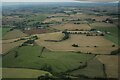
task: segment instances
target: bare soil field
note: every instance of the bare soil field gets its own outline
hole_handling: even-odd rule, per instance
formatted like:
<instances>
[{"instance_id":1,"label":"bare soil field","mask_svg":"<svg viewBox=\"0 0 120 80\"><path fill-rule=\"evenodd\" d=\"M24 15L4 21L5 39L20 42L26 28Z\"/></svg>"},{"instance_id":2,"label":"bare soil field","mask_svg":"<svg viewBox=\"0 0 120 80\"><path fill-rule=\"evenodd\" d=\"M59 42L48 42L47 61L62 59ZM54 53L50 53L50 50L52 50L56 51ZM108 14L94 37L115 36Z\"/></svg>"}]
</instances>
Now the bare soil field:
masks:
<instances>
[{"instance_id":1,"label":"bare soil field","mask_svg":"<svg viewBox=\"0 0 120 80\"><path fill-rule=\"evenodd\" d=\"M99 55L95 57L104 64L105 64L107 77L112 78L118 78L118 56L114 55Z\"/></svg>"},{"instance_id":2,"label":"bare soil field","mask_svg":"<svg viewBox=\"0 0 120 80\"><path fill-rule=\"evenodd\" d=\"M24 37L28 35L19 30L15 29L15 30L8 32L5 36L4 34L3 40L12 39L14 39Z\"/></svg>"},{"instance_id":3,"label":"bare soil field","mask_svg":"<svg viewBox=\"0 0 120 80\"><path fill-rule=\"evenodd\" d=\"M70 38L64 41L60 42L46 42L40 39L36 41L38 44L44 46L49 49L53 51L80 51L86 53L101 54L110 54L111 52L112 51L117 49L117 45L116 47L112 47L113 44L115 44L110 41L105 39L101 36L92 36L78 35L70 35ZM74 47L71 45L76 44L80 47ZM98 47L95 47L96 46Z\"/></svg>"},{"instance_id":4,"label":"bare soil field","mask_svg":"<svg viewBox=\"0 0 120 80\"><path fill-rule=\"evenodd\" d=\"M44 41L45 40L61 40L64 36L65 35L61 32L55 32L53 33L40 34L37 34L37 35L39 39Z\"/></svg>"},{"instance_id":5,"label":"bare soil field","mask_svg":"<svg viewBox=\"0 0 120 80\"><path fill-rule=\"evenodd\" d=\"M78 24L66 23L68 24L63 24L59 26L55 26L51 27L59 30L66 30L64 29L71 30L77 30L75 29L82 30L90 30L92 28L87 24Z\"/></svg>"}]
</instances>

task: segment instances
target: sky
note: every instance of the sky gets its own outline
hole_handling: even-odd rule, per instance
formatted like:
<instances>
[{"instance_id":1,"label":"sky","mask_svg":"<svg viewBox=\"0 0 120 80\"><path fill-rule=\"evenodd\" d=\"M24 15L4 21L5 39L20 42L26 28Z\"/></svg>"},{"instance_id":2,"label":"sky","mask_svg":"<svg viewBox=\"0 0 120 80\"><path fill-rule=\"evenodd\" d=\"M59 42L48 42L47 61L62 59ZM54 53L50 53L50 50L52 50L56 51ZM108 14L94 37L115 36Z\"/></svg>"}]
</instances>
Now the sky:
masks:
<instances>
[{"instance_id":1,"label":"sky","mask_svg":"<svg viewBox=\"0 0 120 80\"><path fill-rule=\"evenodd\" d=\"M116 1L120 1L118 0L2 0L2 2L77 2L81 1L84 2L95 1L100 2L98 1L102 2L101 1L105 2Z\"/></svg>"},{"instance_id":2,"label":"sky","mask_svg":"<svg viewBox=\"0 0 120 80\"><path fill-rule=\"evenodd\" d=\"M2 2L73 2L75 0L2 0Z\"/></svg>"}]
</instances>

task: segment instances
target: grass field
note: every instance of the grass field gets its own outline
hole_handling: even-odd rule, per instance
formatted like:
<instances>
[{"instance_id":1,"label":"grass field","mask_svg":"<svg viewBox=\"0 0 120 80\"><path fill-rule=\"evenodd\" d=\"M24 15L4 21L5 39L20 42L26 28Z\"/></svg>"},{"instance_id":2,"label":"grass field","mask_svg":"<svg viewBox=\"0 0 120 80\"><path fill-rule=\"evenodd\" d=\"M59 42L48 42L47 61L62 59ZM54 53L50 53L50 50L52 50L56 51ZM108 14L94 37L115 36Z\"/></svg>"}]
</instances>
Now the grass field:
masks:
<instances>
[{"instance_id":1,"label":"grass field","mask_svg":"<svg viewBox=\"0 0 120 80\"><path fill-rule=\"evenodd\" d=\"M37 78L46 74L49 74L51 76L53 75L51 74L50 73L45 71L32 69L18 68L3 68L2 71L3 75L2 73L4 79L5 78Z\"/></svg>"},{"instance_id":2,"label":"grass field","mask_svg":"<svg viewBox=\"0 0 120 80\"><path fill-rule=\"evenodd\" d=\"M118 61L118 56L116 55L99 55L95 57L102 63L105 64L107 77L112 78L117 78L118 76L118 64L119 66Z\"/></svg>"},{"instance_id":3,"label":"grass field","mask_svg":"<svg viewBox=\"0 0 120 80\"><path fill-rule=\"evenodd\" d=\"M10 39L14 39L24 37L28 35L26 33L25 35L22 31L15 29L14 30L9 32L5 35L4 35L3 39L5 40Z\"/></svg>"},{"instance_id":4,"label":"grass field","mask_svg":"<svg viewBox=\"0 0 120 80\"><path fill-rule=\"evenodd\" d=\"M42 47L35 45L37 46L25 46L18 48L16 48L9 53L3 57L3 67L18 67L29 68L33 68L37 69L44 70L43 67L47 66L45 65L49 66L50 70L45 70L53 73L64 72L70 69L70 70L78 67L79 66L85 65L83 64L87 61L88 61L94 57L95 57L95 56L91 54L92 55L88 54L80 54L73 52L56 52L50 51L46 49L44 49L44 50L41 57L38 56L40 56ZM15 58L15 54L14 51L17 51L18 53L18 57ZM81 62L83 63L80 63Z\"/></svg>"},{"instance_id":5,"label":"grass field","mask_svg":"<svg viewBox=\"0 0 120 80\"><path fill-rule=\"evenodd\" d=\"M7 32L9 32L11 28L5 28L1 27L0 30L0 34L1 32L3 37Z\"/></svg>"},{"instance_id":6,"label":"grass field","mask_svg":"<svg viewBox=\"0 0 120 80\"><path fill-rule=\"evenodd\" d=\"M117 47L112 47L112 46L114 43L106 39L105 39L101 36L92 36L78 35L71 34L69 39L66 40L61 42L46 42L40 39L39 38L36 42L38 43L36 44L42 45L49 49L53 51L79 51L87 53L90 52L94 54L110 54L111 52L112 51L117 49L119 47L115 46ZM74 47L71 45L76 44L80 46L78 47ZM94 47L94 46L98 46L99 47ZM87 47L88 46L90 47Z\"/></svg>"},{"instance_id":7,"label":"grass field","mask_svg":"<svg viewBox=\"0 0 120 80\"><path fill-rule=\"evenodd\" d=\"M118 27L113 24L103 23L92 23L94 24L90 24L92 28L94 28L101 31L106 31L112 33L110 34L106 34L104 37L109 40L117 44L118 44L118 34L119 30Z\"/></svg>"},{"instance_id":8,"label":"grass field","mask_svg":"<svg viewBox=\"0 0 120 80\"><path fill-rule=\"evenodd\" d=\"M89 62L88 60L87 67L86 68L77 70L70 73L70 74L74 76L77 75L77 76L82 75L87 76L91 78L100 77L104 78L105 76L103 69L103 64L95 58L91 59Z\"/></svg>"}]
</instances>

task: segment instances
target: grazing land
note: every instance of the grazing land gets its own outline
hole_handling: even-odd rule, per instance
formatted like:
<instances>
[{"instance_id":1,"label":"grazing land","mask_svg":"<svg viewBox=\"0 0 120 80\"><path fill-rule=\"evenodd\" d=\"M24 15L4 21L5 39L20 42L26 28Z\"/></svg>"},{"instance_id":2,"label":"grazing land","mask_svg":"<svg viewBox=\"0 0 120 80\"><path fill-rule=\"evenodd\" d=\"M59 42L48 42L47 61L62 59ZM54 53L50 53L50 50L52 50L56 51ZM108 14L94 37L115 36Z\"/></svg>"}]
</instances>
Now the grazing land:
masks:
<instances>
[{"instance_id":1,"label":"grazing land","mask_svg":"<svg viewBox=\"0 0 120 80\"><path fill-rule=\"evenodd\" d=\"M19 30L15 29L15 30L9 32L5 35L4 35L3 39L8 40L8 39L12 39L21 38L27 36L27 34L25 34Z\"/></svg>"},{"instance_id":2,"label":"grazing land","mask_svg":"<svg viewBox=\"0 0 120 80\"><path fill-rule=\"evenodd\" d=\"M40 70L29 69L19 68L3 68L2 72L3 70L3 78L14 78L12 77L17 78L38 78L40 76L44 76L42 75L49 74L51 77L52 75L48 72ZM16 75L16 76L15 77L15 75Z\"/></svg>"}]
</instances>

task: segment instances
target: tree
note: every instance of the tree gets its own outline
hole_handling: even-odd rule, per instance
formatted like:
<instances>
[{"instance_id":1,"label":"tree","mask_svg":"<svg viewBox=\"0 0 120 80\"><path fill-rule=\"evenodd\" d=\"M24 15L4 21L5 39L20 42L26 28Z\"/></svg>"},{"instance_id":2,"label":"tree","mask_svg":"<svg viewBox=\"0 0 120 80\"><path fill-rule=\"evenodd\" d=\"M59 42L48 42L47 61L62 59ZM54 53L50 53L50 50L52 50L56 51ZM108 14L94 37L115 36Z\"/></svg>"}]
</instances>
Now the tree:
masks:
<instances>
[{"instance_id":1,"label":"tree","mask_svg":"<svg viewBox=\"0 0 120 80\"><path fill-rule=\"evenodd\" d=\"M76 47L80 47L78 45L74 44L71 46Z\"/></svg>"},{"instance_id":2,"label":"tree","mask_svg":"<svg viewBox=\"0 0 120 80\"><path fill-rule=\"evenodd\" d=\"M115 45L112 45L112 47L115 47Z\"/></svg>"},{"instance_id":3,"label":"tree","mask_svg":"<svg viewBox=\"0 0 120 80\"><path fill-rule=\"evenodd\" d=\"M16 59L18 56L18 52L16 50L14 56Z\"/></svg>"},{"instance_id":4,"label":"tree","mask_svg":"<svg viewBox=\"0 0 120 80\"><path fill-rule=\"evenodd\" d=\"M41 51L40 49L40 56L38 57L41 57L43 52L45 48L44 46Z\"/></svg>"},{"instance_id":5,"label":"tree","mask_svg":"<svg viewBox=\"0 0 120 80\"><path fill-rule=\"evenodd\" d=\"M53 72L53 70L51 66L47 64L43 64L45 65L42 65L41 70L47 71L51 73Z\"/></svg>"},{"instance_id":6,"label":"tree","mask_svg":"<svg viewBox=\"0 0 120 80\"><path fill-rule=\"evenodd\" d=\"M50 77L48 73L47 72L44 76L40 76L39 75L38 80L54 80L51 76Z\"/></svg>"}]
</instances>

